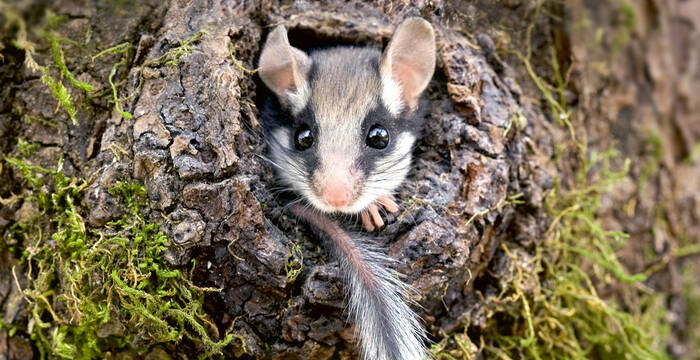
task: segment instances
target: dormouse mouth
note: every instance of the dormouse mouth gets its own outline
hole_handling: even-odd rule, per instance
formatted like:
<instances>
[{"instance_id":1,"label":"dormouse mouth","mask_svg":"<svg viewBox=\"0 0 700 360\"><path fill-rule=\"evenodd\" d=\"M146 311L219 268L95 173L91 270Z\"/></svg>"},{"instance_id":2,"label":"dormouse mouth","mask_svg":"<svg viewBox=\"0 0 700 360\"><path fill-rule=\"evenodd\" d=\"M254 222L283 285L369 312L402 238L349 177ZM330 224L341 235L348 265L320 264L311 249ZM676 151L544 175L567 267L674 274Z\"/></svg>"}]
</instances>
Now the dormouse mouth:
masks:
<instances>
[{"instance_id":1,"label":"dormouse mouth","mask_svg":"<svg viewBox=\"0 0 700 360\"><path fill-rule=\"evenodd\" d=\"M385 195L374 198L368 196L366 197L361 194L350 203L343 206L333 206L325 202L323 198L315 195L308 198L314 207L326 213L336 213L358 215L365 230L370 231L384 227L385 224L382 213L395 213L400 209L391 195Z\"/></svg>"},{"instance_id":2,"label":"dormouse mouth","mask_svg":"<svg viewBox=\"0 0 700 360\"><path fill-rule=\"evenodd\" d=\"M356 204L356 199L352 199L346 204L338 206L331 204L323 198L319 196L317 200L325 205L323 210L329 213L355 214L363 210L360 209L356 209L355 202Z\"/></svg>"},{"instance_id":3,"label":"dormouse mouth","mask_svg":"<svg viewBox=\"0 0 700 360\"><path fill-rule=\"evenodd\" d=\"M375 199L369 199L365 200L363 196L364 192L350 194L348 200L341 205L336 205L332 204L326 200L321 192L313 188L308 195L305 196L312 206L324 212L328 213L357 214L365 210L370 203L374 202Z\"/></svg>"}]
</instances>

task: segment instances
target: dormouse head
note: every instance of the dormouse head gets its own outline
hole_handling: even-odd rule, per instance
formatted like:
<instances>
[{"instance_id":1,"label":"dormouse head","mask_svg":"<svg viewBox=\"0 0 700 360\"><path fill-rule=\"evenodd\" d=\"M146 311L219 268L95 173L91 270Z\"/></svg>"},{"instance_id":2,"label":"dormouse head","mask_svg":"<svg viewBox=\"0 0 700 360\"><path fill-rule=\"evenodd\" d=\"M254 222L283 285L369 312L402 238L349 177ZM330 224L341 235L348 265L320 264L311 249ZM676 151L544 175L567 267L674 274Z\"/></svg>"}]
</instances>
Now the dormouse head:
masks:
<instances>
[{"instance_id":1,"label":"dormouse head","mask_svg":"<svg viewBox=\"0 0 700 360\"><path fill-rule=\"evenodd\" d=\"M260 77L276 98L275 110L263 113L272 163L276 166L282 181L316 208L326 212L356 213L365 209L379 197L390 195L407 175L410 165L412 148L422 123L417 111L420 96L432 77L435 65L435 39L432 26L421 18L409 18L399 25L384 52L372 47L338 47L314 51L308 54L290 45L285 27L279 26L270 33L260 56Z\"/></svg>"}]
</instances>

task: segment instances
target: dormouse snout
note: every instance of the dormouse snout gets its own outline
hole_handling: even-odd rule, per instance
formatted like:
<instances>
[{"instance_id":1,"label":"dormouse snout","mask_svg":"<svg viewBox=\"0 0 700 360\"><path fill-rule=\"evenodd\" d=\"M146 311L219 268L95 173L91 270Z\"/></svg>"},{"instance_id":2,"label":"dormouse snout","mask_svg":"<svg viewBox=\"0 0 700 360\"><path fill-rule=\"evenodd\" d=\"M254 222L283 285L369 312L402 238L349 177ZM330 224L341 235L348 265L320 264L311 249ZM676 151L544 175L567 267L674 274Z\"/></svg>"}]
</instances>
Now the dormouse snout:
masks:
<instances>
[{"instance_id":1,"label":"dormouse snout","mask_svg":"<svg viewBox=\"0 0 700 360\"><path fill-rule=\"evenodd\" d=\"M347 206L351 206L354 201L356 196L355 185L357 181L356 176L356 171L352 171L351 166L342 160L346 159L338 154L328 156L327 161L323 161L321 166L315 171L313 184L314 190L320 200L327 204L326 209L333 211L337 211Z\"/></svg>"},{"instance_id":2,"label":"dormouse snout","mask_svg":"<svg viewBox=\"0 0 700 360\"><path fill-rule=\"evenodd\" d=\"M329 181L321 187L321 193L323 200L327 202L330 205L336 207L341 207L346 205L350 202L351 196L351 190L350 186L343 181L339 181L336 179L331 180L333 181Z\"/></svg>"}]
</instances>

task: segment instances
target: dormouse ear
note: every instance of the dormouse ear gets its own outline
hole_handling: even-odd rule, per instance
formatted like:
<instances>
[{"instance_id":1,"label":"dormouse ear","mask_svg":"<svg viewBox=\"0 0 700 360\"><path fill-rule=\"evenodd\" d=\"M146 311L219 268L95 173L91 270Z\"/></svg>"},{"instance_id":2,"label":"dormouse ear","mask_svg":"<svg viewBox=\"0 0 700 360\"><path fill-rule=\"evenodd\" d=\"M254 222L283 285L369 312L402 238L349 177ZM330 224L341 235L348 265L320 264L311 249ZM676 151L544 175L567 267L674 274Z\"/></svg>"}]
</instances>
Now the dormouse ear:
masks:
<instances>
[{"instance_id":1,"label":"dormouse ear","mask_svg":"<svg viewBox=\"0 0 700 360\"><path fill-rule=\"evenodd\" d=\"M415 109L420 95L426 87L432 77L435 66L435 36L431 24L422 18L414 17L405 20L397 27L384 53L380 67L385 101L392 112L398 112L404 103L410 109ZM396 99L390 99L396 96L396 90L397 84L399 89L400 102L398 106Z\"/></svg>"},{"instance_id":2,"label":"dormouse ear","mask_svg":"<svg viewBox=\"0 0 700 360\"><path fill-rule=\"evenodd\" d=\"M305 92L308 92L307 76L312 63L310 58L302 51L291 46L288 39L286 30L283 25L279 25L269 34L262 51L259 62L259 75L267 87L275 93L282 104L286 106L290 106L297 111L302 109L295 109L296 104L295 99L303 97Z\"/></svg>"}]
</instances>

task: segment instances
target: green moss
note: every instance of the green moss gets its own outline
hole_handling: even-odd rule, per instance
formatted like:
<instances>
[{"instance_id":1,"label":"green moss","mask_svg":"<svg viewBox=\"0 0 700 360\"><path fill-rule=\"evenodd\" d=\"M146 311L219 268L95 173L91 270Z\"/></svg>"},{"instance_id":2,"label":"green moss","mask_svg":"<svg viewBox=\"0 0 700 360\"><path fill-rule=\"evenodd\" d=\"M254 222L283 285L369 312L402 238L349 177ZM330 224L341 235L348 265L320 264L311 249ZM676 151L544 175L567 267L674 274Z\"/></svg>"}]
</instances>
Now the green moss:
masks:
<instances>
[{"instance_id":1,"label":"green moss","mask_svg":"<svg viewBox=\"0 0 700 360\"><path fill-rule=\"evenodd\" d=\"M564 170L570 166L571 154L562 157L564 146L574 145L580 164L564 187L561 179L556 179L554 188L547 193L544 206L550 221L548 228L536 242L537 246L532 257L523 257L521 251L513 251L518 245L505 242L500 249L501 254L509 259L514 278L497 294L488 296L484 301L496 315L490 315L486 326L474 345L465 334L452 334L434 347L433 352L436 358L554 359L669 359L665 348L670 329L665 317L665 295L653 292L644 286L645 274L629 274L615 255L629 237L624 232L606 229L598 215L602 197L614 191L617 184L627 178L630 162L626 160L621 168L614 170L613 165L620 156L616 151L595 152L587 148L585 130L574 125L573 119L583 118L577 109L568 109L565 99L569 70L560 70L555 50L550 51L554 84L549 84L536 73L531 63L530 44L534 21L526 33L527 48L524 54L514 48L505 51L520 60L524 69L542 95L553 119L570 133L570 144L555 144L556 153L555 160ZM625 30L631 31L634 25L634 13L623 6ZM652 159L660 159L660 142L650 139ZM611 293L605 296L598 293L601 287ZM535 18L544 2L538 2Z\"/></svg>"},{"instance_id":2,"label":"green moss","mask_svg":"<svg viewBox=\"0 0 700 360\"><path fill-rule=\"evenodd\" d=\"M126 111L123 111L120 106L116 87L113 81L113 79L116 73L117 69L120 65L124 64L126 57L114 64L110 71L108 79L109 84L112 91L113 100L115 105L115 110L123 117L127 119L132 119L132 114Z\"/></svg>"},{"instance_id":3,"label":"green moss","mask_svg":"<svg viewBox=\"0 0 700 360\"><path fill-rule=\"evenodd\" d=\"M172 49L167 52L163 56L167 59L164 65L170 66L176 66L181 58L189 54L193 49L192 44L199 41L204 35L208 34L208 30L200 30L188 39L179 42L179 46Z\"/></svg>"},{"instance_id":4,"label":"green moss","mask_svg":"<svg viewBox=\"0 0 700 360\"><path fill-rule=\"evenodd\" d=\"M68 15L64 14L57 14L54 12L50 10L46 10L45 15L45 17L48 28L53 29L57 28L58 27L66 21L68 20Z\"/></svg>"},{"instance_id":5,"label":"green moss","mask_svg":"<svg viewBox=\"0 0 700 360\"><path fill-rule=\"evenodd\" d=\"M652 134L647 137L648 150L649 154L643 158L644 161L639 178L639 194L645 194L649 176L653 175L659 171L660 165L663 155L663 141L657 134Z\"/></svg>"},{"instance_id":6,"label":"green moss","mask_svg":"<svg viewBox=\"0 0 700 360\"><path fill-rule=\"evenodd\" d=\"M121 108L117 90L113 80L119 66L124 65L128 58L131 47L130 43L123 43L104 50L92 57L92 61L109 54L120 54L122 55L121 59L112 66L108 79L112 94L113 101L115 105L115 109L123 118L130 119L133 117L131 113L123 110Z\"/></svg>"},{"instance_id":7,"label":"green moss","mask_svg":"<svg viewBox=\"0 0 700 360\"><path fill-rule=\"evenodd\" d=\"M48 28L40 33L50 44L54 63L64 78L68 79L73 86L87 92L92 92L95 87L85 82L79 81L67 67L65 63L62 49L60 43L65 42L80 46L80 44L72 40L60 37L53 33L51 29L59 27L68 17L64 15L58 15L48 10L45 16ZM34 65L42 74L41 81L51 89L53 95L66 110L70 117L73 124L77 125L76 115L77 110L66 87L59 81L57 81L49 75L49 67L36 64ZM27 41L22 42L17 40L15 44L21 44L17 47L24 49L30 57L33 50L33 46L20 46Z\"/></svg>"},{"instance_id":8,"label":"green moss","mask_svg":"<svg viewBox=\"0 0 700 360\"><path fill-rule=\"evenodd\" d=\"M23 329L19 326L14 324L8 324L0 320L0 330L5 329L7 330L7 334L9 337L13 337L17 332L17 331L21 331Z\"/></svg>"},{"instance_id":9,"label":"green moss","mask_svg":"<svg viewBox=\"0 0 700 360\"><path fill-rule=\"evenodd\" d=\"M629 41L636 25L636 13L634 7L630 4L626 2L622 2L617 12L621 26L619 26L613 42L612 49L613 58L615 58L620 51Z\"/></svg>"},{"instance_id":10,"label":"green moss","mask_svg":"<svg viewBox=\"0 0 700 360\"><path fill-rule=\"evenodd\" d=\"M101 57L102 57L109 54L128 54L129 51L131 47L130 43L123 43L116 45L106 49L93 56L92 56L91 60L94 61Z\"/></svg>"},{"instance_id":11,"label":"green moss","mask_svg":"<svg viewBox=\"0 0 700 360\"><path fill-rule=\"evenodd\" d=\"M50 41L53 57L54 62L59 69L62 75L70 81L72 85L85 91L90 92L94 90L93 86L85 82L80 81L71 73L67 67L63 58L63 52L60 46L59 42L60 38L49 32L45 32L45 37Z\"/></svg>"},{"instance_id":12,"label":"green moss","mask_svg":"<svg viewBox=\"0 0 700 360\"><path fill-rule=\"evenodd\" d=\"M303 253L299 244L297 243L293 243L287 247L289 254L285 261L285 265L286 279L287 283L293 283L296 279L302 272L304 267L303 260Z\"/></svg>"},{"instance_id":13,"label":"green moss","mask_svg":"<svg viewBox=\"0 0 700 360\"><path fill-rule=\"evenodd\" d=\"M0 10L4 10L4 14L7 19L7 27L14 25L18 27L16 39L12 42L15 47L25 52L25 63L28 69L37 72L41 74L41 81L51 89L53 95L58 101L61 106L66 109L73 124L77 124L76 116L77 112L76 108L66 87L59 81L57 81L50 76L48 66L41 66L33 59L35 44L31 42L27 39L27 31L26 24L16 8L0 2ZM67 68L62 58L62 53L57 41L61 40L70 41L70 40L59 38L44 31L45 37L50 38L53 53L56 64L64 75L80 84L84 87L83 83L78 81ZM51 12L46 13L47 24L51 27L57 26L63 21L62 17L58 16Z\"/></svg>"},{"instance_id":14,"label":"green moss","mask_svg":"<svg viewBox=\"0 0 700 360\"><path fill-rule=\"evenodd\" d=\"M668 328L663 322L663 297L639 290L640 282L647 278L641 274L629 275L620 264L615 253L624 243L628 235L618 231L605 230L597 216L601 196L613 190L616 182L624 178L626 171L610 171L610 159L617 155L611 151L596 156L592 155L580 171L589 174L593 167L601 166L599 174L601 180L591 181L582 176L577 178L585 180L570 191L564 191L560 188L555 188L547 199L546 207L553 220L536 258L537 268L542 269L542 279L546 279L530 299L533 317L536 321L536 341L527 344L528 352L542 356L551 353L557 358L637 358L658 359L666 357L661 341ZM597 292L595 284L609 284L636 301L638 306L635 310L622 310L613 299L604 299ZM502 344L516 341L518 330L509 334L494 334ZM519 317L527 318L527 311L509 313L518 322L523 322ZM517 297L523 297L515 289Z\"/></svg>"},{"instance_id":15,"label":"green moss","mask_svg":"<svg viewBox=\"0 0 700 360\"><path fill-rule=\"evenodd\" d=\"M182 57L187 56L193 49L192 45L209 32L206 30L200 30L191 37L185 40L180 41L178 46L166 52L158 58L146 62L138 68L139 80L135 94L139 94L143 81L143 69L149 67L154 67L162 65L171 66L176 66ZM130 43L123 43L111 47L100 52L92 57L92 61L109 54L122 54L121 59L112 66L108 79L112 94L112 100L115 105L115 109L123 118L130 119L134 116L131 113L122 109L119 103L125 99L119 99L117 88L114 82L114 78L119 67L127 64L131 47Z\"/></svg>"},{"instance_id":16,"label":"green moss","mask_svg":"<svg viewBox=\"0 0 700 360\"><path fill-rule=\"evenodd\" d=\"M26 301L27 324L1 324L12 333L21 332L29 336L40 358L59 358L82 359L104 358L107 352L131 349L141 353L155 344L166 343L182 345L184 340L198 347L203 358L220 354L225 347L234 342L246 352L245 340L230 329L223 334L207 318L202 306L205 293L220 290L196 287L185 273L171 267L164 259L167 241L158 224L147 220L144 210L147 203L145 190L142 185L121 183L108 191L123 210L122 217L101 227L92 227L84 221L85 210L80 206L88 183L64 176L61 161L55 170L34 165L24 160L36 150L36 145L18 139L16 157L3 157L4 162L21 174L23 193L8 199L1 199L3 204L17 201L34 202L39 214L12 225L0 243L0 248L21 255L21 266L16 269L17 273L23 271L27 280L21 293ZM76 125L77 110L66 87L50 75L52 65L41 66L34 59L35 45L27 39L26 24L15 8L0 2L0 9L7 10L9 26L13 24L18 28L14 46L24 51L27 68L38 73ZM54 64L63 78L68 79L72 85L86 91L93 91L89 84L78 81L65 64L62 44L83 45L53 33L67 17L50 13L46 13L47 29L37 32L50 42ZM115 81L117 69L128 62L130 44L124 43L103 51L93 57L93 61L108 54L122 55L112 67L108 79L116 110L128 119L132 115L121 109ZM175 65L207 31L200 31L161 57L142 66ZM37 121L57 127L49 120L26 116L26 122Z\"/></svg>"},{"instance_id":17,"label":"green moss","mask_svg":"<svg viewBox=\"0 0 700 360\"><path fill-rule=\"evenodd\" d=\"M17 38L13 43L14 46L24 51L28 68L41 73L41 81L51 89L53 95L67 112L73 124L77 126L77 109L68 90L61 82L54 79L50 74L50 66L41 66L33 59L34 49L34 44L27 40L26 27L24 21L14 9L8 7L8 14L12 14L10 21L19 27ZM64 53L60 43L67 43L77 46L84 46L80 43L57 35L52 31L59 27L67 17L48 11L46 15L47 29L38 31L50 44L52 51L53 62L60 72L62 77L68 79L73 86L87 92L93 92L94 88L91 84L78 80L68 68L64 60ZM103 51L92 57L93 61L101 56L111 53L123 53L122 59L112 66L108 79L116 111L129 120L133 116L128 112L121 109L116 87L114 83L114 77L119 66L126 64L131 44L125 43ZM175 61L189 51L191 42L186 42L183 49L176 51ZM89 42L90 29L87 28L85 43Z\"/></svg>"},{"instance_id":18,"label":"green moss","mask_svg":"<svg viewBox=\"0 0 700 360\"><path fill-rule=\"evenodd\" d=\"M209 31L206 29L202 29L197 32L191 37L185 40L179 41L179 46L176 47L169 50L159 57L149 61L142 66L147 67L156 66L162 64L169 66L176 66L181 58L188 55L193 49L192 44L202 39Z\"/></svg>"},{"instance_id":19,"label":"green moss","mask_svg":"<svg viewBox=\"0 0 700 360\"><path fill-rule=\"evenodd\" d=\"M38 143L34 143L28 142L20 138L17 138L17 149L20 155L20 156L25 157L31 156L35 151L39 149L39 145Z\"/></svg>"},{"instance_id":20,"label":"green moss","mask_svg":"<svg viewBox=\"0 0 700 360\"><path fill-rule=\"evenodd\" d=\"M112 68L109 75L108 80L110 87L112 91L113 100L115 104L115 110L123 117L127 119L131 119L133 117L132 114L126 111L122 110L119 104L119 100L117 94L117 90L115 85L113 79L116 73L118 67L124 63L124 58L122 60L116 63Z\"/></svg>"},{"instance_id":21,"label":"green moss","mask_svg":"<svg viewBox=\"0 0 700 360\"><path fill-rule=\"evenodd\" d=\"M19 158L4 158L8 163L20 171L26 181L25 201L34 201L40 211L39 215L15 228L12 235L23 250L28 282L23 291L34 326L21 329L29 334L43 358L91 359L104 357L105 351L130 347L141 349L159 343L180 343L184 338L200 346L205 357L218 354L235 339L242 339L229 332L220 336L217 329L207 318L202 307L204 292L219 290L195 287L182 272L173 268L163 259L168 239L160 230L160 224L147 221L143 210L147 204L145 188L138 184L119 183L108 192L123 207L123 216L98 229L85 223L83 210L77 205L82 200L87 184L83 181L66 177L61 170L61 163L55 171L31 165Z\"/></svg>"},{"instance_id":22,"label":"green moss","mask_svg":"<svg viewBox=\"0 0 700 360\"><path fill-rule=\"evenodd\" d=\"M682 273L684 282L683 291L683 297L686 304L687 318L686 323L688 326L686 337L688 341L689 348L687 350L686 359L696 359L700 358L700 330L697 326L700 322L700 288L697 283L698 280L696 276L700 271L700 265L696 262L689 261L683 266ZM695 244L700 246L700 237Z\"/></svg>"},{"instance_id":23,"label":"green moss","mask_svg":"<svg viewBox=\"0 0 700 360\"><path fill-rule=\"evenodd\" d=\"M524 129L527 125L527 119L524 115L520 109L516 113L512 114L503 133L503 138L507 138L514 125L520 130Z\"/></svg>"},{"instance_id":24,"label":"green moss","mask_svg":"<svg viewBox=\"0 0 700 360\"><path fill-rule=\"evenodd\" d=\"M36 122L42 125L43 126L48 127L53 129L57 129L58 128L57 124L51 121L39 116L35 116L25 115L23 118L26 123L29 124Z\"/></svg>"},{"instance_id":25,"label":"green moss","mask_svg":"<svg viewBox=\"0 0 700 360\"><path fill-rule=\"evenodd\" d=\"M71 97L67 90L62 83L55 81L48 73L48 69L44 67L41 67L42 73L41 81L51 89L53 95L59 102L61 106L66 109L70 117L73 124L77 125L76 115L77 111L75 107L72 102Z\"/></svg>"},{"instance_id":26,"label":"green moss","mask_svg":"<svg viewBox=\"0 0 700 360\"><path fill-rule=\"evenodd\" d=\"M700 158L700 141L696 141L693 145L687 157L684 161L687 164L691 164L699 160Z\"/></svg>"},{"instance_id":27,"label":"green moss","mask_svg":"<svg viewBox=\"0 0 700 360\"><path fill-rule=\"evenodd\" d=\"M233 43L229 43L229 52L232 63L240 70L249 75L253 75L258 72L261 68L258 68L251 70L243 66L238 59L236 59L235 55L235 51Z\"/></svg>"},{"instance_id":28,"label":"green moss","mask_svg":"<svg viewBox=\"0 0 700 360\"><path fill-rule=\"evenodd\" d=\"M628 274L615 255L628 237L622 232L605 230L597 216L601 197L614 189L615 183L625 177L626 169L610 171L610 160L617 155L614 151L601 154L591 153L590 159L580 171L589 173L593 167L599 168L599 180L592 181L581 175L583 181L567 192L558 185L547 195L546 208L552 220L532 259L520 259L506 242L500 250L512 260L514 279L498 294L485 302L494 304L497 315L490 318L476 350L459 344L465 343L463 334L452 334L432 350L436 358L474 358L478 351L488 358L509 359L667 359L664 340L671 330L665 320L664 295L651 293L640 283L647 278L642 274ZM621 308L614 298L604 298L597 291L597 285L615 286L619 294L635 304L630 308ZM536 272L524 271L523 261L532 261L528 266Z\"/></svg>"}]
</instances>

